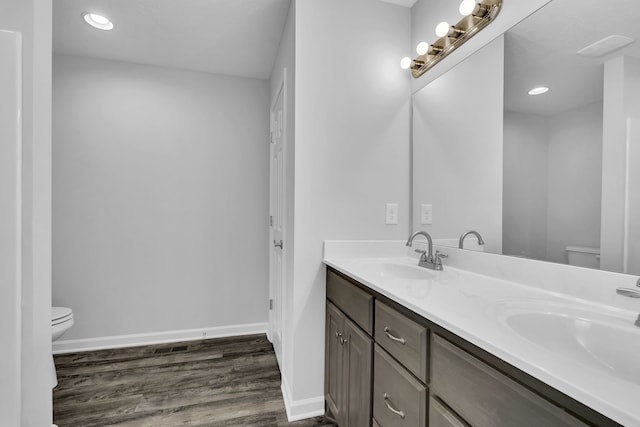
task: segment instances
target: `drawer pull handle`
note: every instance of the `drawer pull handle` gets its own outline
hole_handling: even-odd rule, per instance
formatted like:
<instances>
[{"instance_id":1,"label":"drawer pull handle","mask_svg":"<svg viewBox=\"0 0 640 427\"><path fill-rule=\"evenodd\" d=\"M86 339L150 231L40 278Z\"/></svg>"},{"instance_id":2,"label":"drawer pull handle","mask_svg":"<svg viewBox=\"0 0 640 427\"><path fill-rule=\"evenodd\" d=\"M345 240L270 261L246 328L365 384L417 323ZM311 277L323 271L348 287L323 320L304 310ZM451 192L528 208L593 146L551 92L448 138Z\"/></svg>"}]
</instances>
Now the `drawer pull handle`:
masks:
<instances>
[{"instance_id":1,"label":"drawer pull handle","mask_svg":"<svg viewBox=\"0 0 640 427\"><path fill-rule=\"evenodd\" d=\"M397 415L402 419L406 418L404 412L396 409L390 404L390 395L388 395L385 391L384 396L384 402L387 408L392 412Z\"/></svg>"},{"instance_id":2,"label":"drawer pull handle","mask_svg":"<svg viewBox=\"0 0 640 427\"><path fill-rule=\"evenodd\" d=\"M388 338L394 341L398 342L403 345L405 345L406 342L404 338L400 338L396 337L390 333L390 329L388 326L384 326L384 331Z\"/></svg>"}]
</instances>

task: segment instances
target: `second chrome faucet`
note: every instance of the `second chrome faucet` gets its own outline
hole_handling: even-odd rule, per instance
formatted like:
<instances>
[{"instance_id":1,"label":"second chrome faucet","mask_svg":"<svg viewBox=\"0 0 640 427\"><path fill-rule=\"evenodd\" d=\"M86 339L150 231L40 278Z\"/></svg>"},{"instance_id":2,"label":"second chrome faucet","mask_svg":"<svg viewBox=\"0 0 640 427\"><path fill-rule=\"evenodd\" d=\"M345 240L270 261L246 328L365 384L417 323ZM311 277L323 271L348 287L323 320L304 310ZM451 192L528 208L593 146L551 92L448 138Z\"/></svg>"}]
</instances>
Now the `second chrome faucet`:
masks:
<instances>
[{"instance_id":1,"label":"second chrome faucet","mask_svg":"<svg viewBox=\"0 0 640 427\"><path fill-rule=\"evenodd\" d=\"M481 236L477 231L473 230L469 230L469 231L464 232L459 239L459 248L462 249L464 248L464 241L467 236L472 234L476 236L478 243L478 245L484 245L484 242Z\"/></svg>"}]
</instances>

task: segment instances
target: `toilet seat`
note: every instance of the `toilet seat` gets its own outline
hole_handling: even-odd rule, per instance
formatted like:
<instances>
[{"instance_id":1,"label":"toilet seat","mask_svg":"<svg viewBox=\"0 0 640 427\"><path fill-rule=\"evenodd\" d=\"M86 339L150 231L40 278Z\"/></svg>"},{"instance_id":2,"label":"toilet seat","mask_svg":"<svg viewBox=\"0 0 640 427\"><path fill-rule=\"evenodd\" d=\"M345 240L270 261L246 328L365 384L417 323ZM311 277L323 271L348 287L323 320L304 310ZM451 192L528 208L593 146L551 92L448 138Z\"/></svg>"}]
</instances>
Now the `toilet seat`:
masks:
<instances>
[{"instance_id":1,"label":"toilet seat","mask_svg":"<svg viewBox=\"0 0 640 427\"><path fill-rule=\"evenodd\" d=\"M68 321L73 318L73 313L71 309L66 307L52 307L51 312L51 324L52 326L60 324Z\"/></svg>"}]
</instances>

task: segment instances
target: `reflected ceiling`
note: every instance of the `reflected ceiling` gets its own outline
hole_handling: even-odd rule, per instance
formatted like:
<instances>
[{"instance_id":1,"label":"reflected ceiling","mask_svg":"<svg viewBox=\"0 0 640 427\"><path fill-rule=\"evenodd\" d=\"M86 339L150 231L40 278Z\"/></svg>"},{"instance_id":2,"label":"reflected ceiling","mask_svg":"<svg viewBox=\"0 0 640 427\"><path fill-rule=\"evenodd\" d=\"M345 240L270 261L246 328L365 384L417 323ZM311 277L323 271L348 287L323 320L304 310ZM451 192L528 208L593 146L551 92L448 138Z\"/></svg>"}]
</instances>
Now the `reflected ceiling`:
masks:
<instances>
[{"instance_id":1,"label":"reflected ceiling","mask_svg":"<svg viewBox=\"0 0 640 427\"><path fill-rule=\"evenodd\" d=\"M633 19L640 10L640 0L609 0L605 1L583 0L554 0L507 32L505 36L505 109L519 112L542 115L552 115L601 100L603 88L603 62L619 55L640 56L640 27ZM587 58L576 55L577 51L612 34L622 35L634 38L636 42L618 51L599 58ZM528 90L539 85L552 88L547 94L533 97L526 94Z\"/></svg>"}]
</instances>

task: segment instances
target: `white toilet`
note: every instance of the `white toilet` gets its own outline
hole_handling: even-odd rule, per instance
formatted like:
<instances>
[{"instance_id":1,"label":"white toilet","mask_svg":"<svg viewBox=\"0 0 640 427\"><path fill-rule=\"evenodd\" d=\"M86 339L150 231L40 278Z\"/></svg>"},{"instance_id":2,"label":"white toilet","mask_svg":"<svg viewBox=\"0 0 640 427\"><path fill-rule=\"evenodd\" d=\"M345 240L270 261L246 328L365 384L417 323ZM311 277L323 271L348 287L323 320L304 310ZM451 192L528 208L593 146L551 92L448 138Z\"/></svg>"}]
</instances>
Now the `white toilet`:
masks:
<instances>
[{"instance_id":1,"label":"white toilet","mask_svg":"<svg viewBox=\"0 0 640 427\"><path fill-rule=\"evenodd\" d=\"M596 247L578 246L567 246L566 248L569 265L579 266L582 267L600 269L600 248Z\"/></svg>"},{"instance_id":2,"label":"white toilet","mask_svg":"<svg viewBox=\"0 0 640 427\"><path fill-rule=\"evenodd\" d=\"M64 307L52 307L51 312L52 343L60 338L74 323L73 312L70 308ZM57 378L55 365L52 354L52 388L57 387Z\"/></svg>"}]
</instances>

